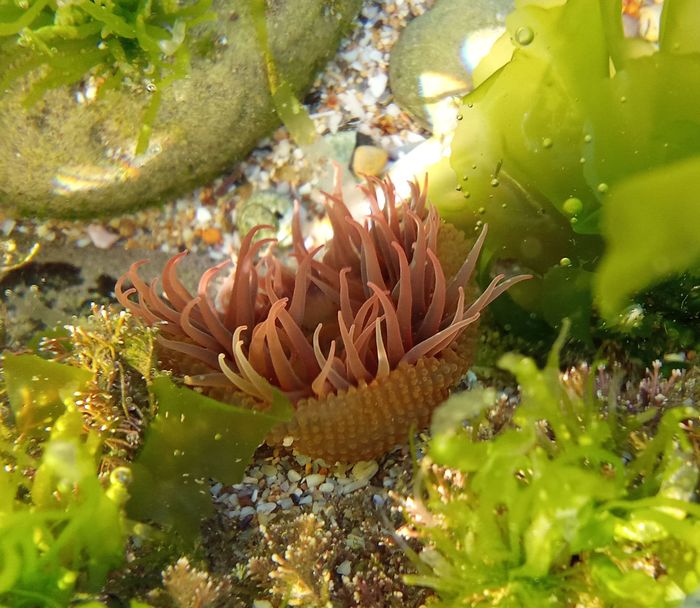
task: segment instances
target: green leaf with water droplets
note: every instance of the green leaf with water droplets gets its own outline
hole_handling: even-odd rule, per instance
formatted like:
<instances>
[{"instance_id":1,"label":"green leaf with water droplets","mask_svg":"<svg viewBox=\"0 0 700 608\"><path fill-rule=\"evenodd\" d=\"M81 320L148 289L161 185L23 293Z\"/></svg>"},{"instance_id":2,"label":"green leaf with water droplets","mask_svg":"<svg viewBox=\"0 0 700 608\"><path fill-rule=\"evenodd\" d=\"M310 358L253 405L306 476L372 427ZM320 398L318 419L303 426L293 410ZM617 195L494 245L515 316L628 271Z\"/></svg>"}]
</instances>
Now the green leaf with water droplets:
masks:
<instances>
[{"instance_id":1,"label":"green leaf with water droplets","mask_svg":"<svg viewBox=\"0 0 700 608\"><path fill-rule=\"evenodd\" d=\"M88 370L47 360L32 354L14 355L6 352L3 356L6 390L17 428L20 433L37 434L45 435L45 428L50 426L56 418L64 412L66 403L72 403L75 393L84 390L95 375Z\"/></svg>"},{"instance_id":2,"label":"green leaf with water droplets","mask_svg":"<svg viewBox=\"0 0 700 608\"><path fill-rule=\"evenodd\" d=\"M700 270L700 195L694 186L700 174L700 155L689 159L635 176L612 189L603 214L603 231L609 244L606 255L601 264L595 282L595 289L599 308L604 315L611 317L622 309L630 296L671 275L695 268Z\"/></svg>"},{"instance_id":3,"label":"green leaf with water droplets","mask_svg":"<svg viewBox=\"0 0 700 608\"><path fill-rule=\"evenodd\" d=\"M290 402L278 393L271 408L265 412L256 411L212 399L190 389L177 387L167 376L161 376L153 380L151 390L158 404L158 413L146 433L144 446L133 464L134 480L130 488L131 499L128 504L128 514L136 520L150 519L162 524L172 525L187 540L193 540L197 535L201 521L214 512L207 479L213 478L225 484L239 483L256 449L274 426L291 418L293 411Z\"/></svg>"}]
</instances>

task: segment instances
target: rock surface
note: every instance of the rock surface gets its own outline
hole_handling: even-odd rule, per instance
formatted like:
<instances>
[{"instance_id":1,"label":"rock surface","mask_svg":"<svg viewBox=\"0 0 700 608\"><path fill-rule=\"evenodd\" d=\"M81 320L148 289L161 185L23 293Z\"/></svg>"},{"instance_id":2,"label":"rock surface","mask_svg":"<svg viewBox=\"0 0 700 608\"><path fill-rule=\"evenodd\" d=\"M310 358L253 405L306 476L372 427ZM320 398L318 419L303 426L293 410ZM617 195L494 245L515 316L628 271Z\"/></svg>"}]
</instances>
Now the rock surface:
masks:
<instances>
[{"instance_id":1,"label":"rock surface","mask_svg":"<svg viewBox=\"0 0 700 608\"><path fill-rule=\"evenodd\" d=\"M398 103L429 127L434 126L441 100L457 95L464 95L472 89L471 73L493 42L504 30L504 19L513 7L513 0L440 0L431 10L414 20L403 32L392 52L390 66L390 86Z\"/></svg>"},{"instance_id":2,"label":"rock surface","mask_svg":"<svg viewBox=\"0 0 700 608\"><path fill-rule=\"evenodd\" d=\"M7 273L0 273L0 348L22 349L40 331L47 331L75 321L76 316L89 315L92 303L106 306L115 302L113 291L116 279L127 270L134 260L145 259L150 261L141 270L141 276L148 281L159 274L170 255L160 251L140 250L126 250L116 247L110 250L100 249L92 245L80 248L69 245L45 243L31 262ZM212 260L203 254L187 255L178 269L178 275L188 289L195 290L201 273L213 265ZM27 251L31 243L21 243L21 250Z\"/></svg>"},{"instance_id":3,"label":"rock surface","mask_svg":"<svg viewBox=\"0 0 700 608\"><path fill-rule=\"evenodd\" d=\"M250 149L279 122L273 110L265 68L249 16L247 0L218 0L213 4L219 19L203 27L201 48L210 40L208 51L202 55L193 52L191 75L166 88L147 152L136 158L133 153L146 99L122 90L107 92L102 100L79 104L74 91L64 87L49 92L28 112L21 106L26 87L13 85L0 100L0 206L26 216L86 217L113 214L157 203L204 182L247 155ZM268 28L272 52L278 71L298 93L304 92L326 60L334 53L341 34L350 26L362 0L268 0Z\"/></svg>"}]
</instances>

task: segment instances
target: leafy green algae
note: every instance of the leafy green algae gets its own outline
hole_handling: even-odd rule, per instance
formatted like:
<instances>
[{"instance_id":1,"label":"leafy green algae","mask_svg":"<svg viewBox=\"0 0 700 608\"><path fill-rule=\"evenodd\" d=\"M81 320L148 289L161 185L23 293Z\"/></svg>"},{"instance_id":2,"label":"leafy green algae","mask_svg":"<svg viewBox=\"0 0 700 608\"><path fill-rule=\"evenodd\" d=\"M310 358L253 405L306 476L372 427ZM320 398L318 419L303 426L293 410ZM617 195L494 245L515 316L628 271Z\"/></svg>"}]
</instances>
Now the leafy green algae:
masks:
<instances>
[{"instance_id":1,"label":"leafy green algae","mask_svg":"<svg viewBox=\"0 0 700 608\"><path fill-rule=\"evenodd\" d=\"M613 395L606 407L595 394L592 375L580 382L560 378L558 355L561 338L541 371L532 359L511 354L503 357L501 366L514 373L522 388L522 398L511 425L489 440L480 439L480 424L487 423L484 412L496 402L494 389L477 389L454 395L436 412L428 457L419 480L420 500L415 523L427 546L420 555L419 574L409 577L410 582L431 587L438 593L437 606L492 606L507 607L584 605L611 608L676 606L700 585L700 507L692 501L699 481L697 455L686 433L699 411L683 405L660 411L655 404L648 411L628 411L618 408ZM447 477L436 476L430 461L449 468Z\"/></svg>"},{"instance_id":2,"label":"leafy green algae","mask_svg":"<svg viewBox=\"0 0 700 608\"><path fill-rule=\"evenodd\" d=\"M85 390L93 374L85 374L83 370L25 355L14 356L6 353L4 357L4 371L8 400L22 428L9 425L0 417L0 453L4 462L0 472L0 603L18 608L38 606L66 606L78 591L96 592L104 582L109 571L123 562L126 526L123 511L130 475L128 469L115 468L105 489L97 475L100 441L94 432L84 433L82 418L75 404L77 391ZM41 416L25 415L28 408L41 410ZM57 408L51 412L46 409L47 403Z\"/></svg>"},{"instance_id":3,"label":"leafy green algae","mask_svg":"<svg viewBox=\"0 0 700 608\"><path fill-rule=\"evenodd\" d=\"M210 10L211 0L196 0L181 6L178 0L74 0L70 2L51 0L0 0L0 92L16 84L25 76L32 75L32 81L24 100L26 106L34 105L49 89L77 83L90 77L98 79L98 96L110 89L127 84L151 95L143 117L135 154L146 152L153 123L157 114L163 90L175 80L186 76L189 71L190 51L188 45L188 30L200 22L215 17Z\"/></svg>"},{"instance_id":4,"label":"leafy green algae","mask_svg":"<svg viewBox=\"0 0 700 608\"><path fill-rule=\"evenodd\" d=\"M133 463L134 479L131 489L132 498L128 505L129 515L137 519L150 519L162 524L172 525L186 540L193 540L198 535L200 522L214 511L206 480L213 478L227 484L239 483L257 447L262 443L272 427L291 418L294 409L280 394L267 412L260 412L217 401L191 390L175 386L168 377L161 376L153 380L151 388L158 405L158 413L146 432L144 447Z\"/></svg>"},{"instance_id":5,"label":"leafy green algae","mask_svg":"<svg viewBox=\"0 0 700 608\"><path fill-rule=\"evenodd\" d=\"M699 200L696 163L700 161L700 113L696 107L700 92L700 8L691 0L668 0L664 5L659 48L645 41L623 37L620 1L571 0L567 1L521 0L506 21L512 58L505 53L503 42L496 45L490 66L496 70L465 98L452 146L451 164L458 192L433 194L446 219L469 231L488 221L492 261L513 259L536 274L536 279L511 291L518 305L557 326L563 316L581 316L573 331L582 335L590 329L580 311L592 308L594 300L608 320L625 306L629 297L678 272L697 272L700 256L693 245L680 257L675 252L687 242L685 226L696 225ZM625 264L634 269L635 276L620 280ZM592 280L601 259L605 259L600 280ZM570 297L572 284L593 286L576 290L579 297ZM635 239L639 246L623 251L622 243Z\"/></svg>"}]
</instances>

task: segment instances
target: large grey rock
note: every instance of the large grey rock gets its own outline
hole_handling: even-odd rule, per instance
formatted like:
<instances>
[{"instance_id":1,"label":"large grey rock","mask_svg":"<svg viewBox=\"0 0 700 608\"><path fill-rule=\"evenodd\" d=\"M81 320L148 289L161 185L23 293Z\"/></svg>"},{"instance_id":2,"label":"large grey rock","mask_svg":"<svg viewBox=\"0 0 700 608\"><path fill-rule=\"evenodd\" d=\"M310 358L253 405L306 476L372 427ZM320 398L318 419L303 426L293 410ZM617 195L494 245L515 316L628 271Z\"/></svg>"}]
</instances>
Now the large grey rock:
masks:
<instances>
[{"instance_id":1,"label":"large grey rock","mask_svg":"<svg viewBox=\"0 0 700 608\"><path fill-rule=\"evenodd\" d=\"M402 33L391 54L390 67L390 86L399 105L423 122L426 126L431 127L440 108L440 101L447 97L466 94L472 87L471 72L490 45L504 30L505 17L513 10L514 0L440 0L431 10L411 22Z\"/></svg>"},{"instance_id":2,"label":"large grey rock","mask_svg":"<svg viewBox=\"0 0 700 608\"><path fill-rule=\"evenodd\" d=\"M165 90L147 153L135 158L133 153L146 99L123 90L111 91L94 103L78 104L74 91L64 87L48 93L28 112L20 105L27 88L15 85L0 100L0 206L22 215L76 217L112 214L161 202L216 175L247 155L251 148L279 122L273 110L265 68L248 12L248 0L214 0L218 21L203 28L212 43L204 57L193 53L191 74ZM302 95L324 63L334 53L342 33L349 27L361 4L361 0L267 0L270 45L279 73Z\"/></svg>"}]
</instances>

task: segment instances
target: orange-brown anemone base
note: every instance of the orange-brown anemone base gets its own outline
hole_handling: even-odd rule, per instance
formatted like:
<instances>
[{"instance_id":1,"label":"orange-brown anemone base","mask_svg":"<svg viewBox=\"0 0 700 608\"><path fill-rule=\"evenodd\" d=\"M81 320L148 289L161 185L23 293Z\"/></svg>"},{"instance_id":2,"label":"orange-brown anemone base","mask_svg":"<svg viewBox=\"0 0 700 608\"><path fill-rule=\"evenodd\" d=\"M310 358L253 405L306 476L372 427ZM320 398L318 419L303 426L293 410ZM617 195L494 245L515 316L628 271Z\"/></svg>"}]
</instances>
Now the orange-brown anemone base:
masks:
<instances>
[{"instance_id":1,"label":"orange-brown anemone base","mask_svg":"<svg viewBox=\"0 0 700 608\"><path fill-rule=\"evenodd\" d=\"M450 348L438 356L420 359L413 365L401 364L384 377L375 379L368 384L363 383L323 398L303 399L296 404L295 415L291 422L277 426L267 438L269 444L280 444L288 437L293 437L293 443L303 454L330 462L353 462L377 458L399 444L406 443L412 430L424 429L429 423L433 410L447 398L449 391L465 376L471 360Z\"/></svg>"}]
</instances>

